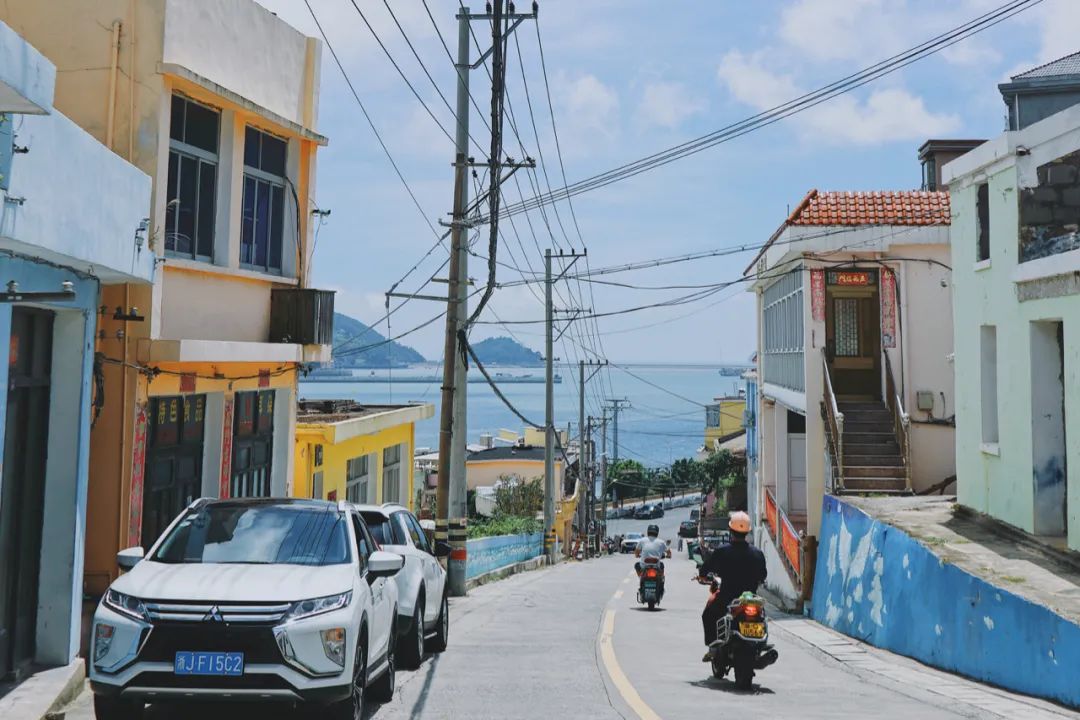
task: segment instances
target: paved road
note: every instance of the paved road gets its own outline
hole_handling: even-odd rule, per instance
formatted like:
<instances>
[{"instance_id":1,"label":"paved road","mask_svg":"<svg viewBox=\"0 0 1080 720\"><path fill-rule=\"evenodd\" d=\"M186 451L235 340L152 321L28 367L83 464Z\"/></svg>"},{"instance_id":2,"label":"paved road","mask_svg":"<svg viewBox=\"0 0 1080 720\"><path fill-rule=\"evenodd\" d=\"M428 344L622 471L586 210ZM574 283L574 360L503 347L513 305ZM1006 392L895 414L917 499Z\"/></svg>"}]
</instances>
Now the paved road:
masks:
<instances>
[{"instance_id":1,"label":"paved road","mask_svg":"<svg viewBox=\"0 0 1080 720\"><path fill-rule=\"evenodd\" d=\"M862 672L831 658L783 629L807 622L800 618L775 617L773 639L780 653L779 663L761 673L754 693L738 693L731 682L712 680L708 666L700 662L702 652L700 614L706 590L689 580L694 568L683 552L668 562L668 591L660 611L648 612L636 605L631 558L618 555L523 574L476 589L466 598L453 601L450 646L445 654L428 659L419 671L400 673L395 701L373 709L368 717L383 720L410 718L503 718L547 720L563 718L670 720L700 716L832 718L937 719L992 716L980 708L925 691L925 682L904 682ZM672 512L660 522L663 537L671 537L688 510ZM89 696L83 695L66 716L71 720L91 719ZM912 676L914 663L880 652L897 670L896 677ZM621 521L616 533L648 524L643 521ZM270 717L270 713L233 712L221 717Z\"/></svg>"}]
</instances>

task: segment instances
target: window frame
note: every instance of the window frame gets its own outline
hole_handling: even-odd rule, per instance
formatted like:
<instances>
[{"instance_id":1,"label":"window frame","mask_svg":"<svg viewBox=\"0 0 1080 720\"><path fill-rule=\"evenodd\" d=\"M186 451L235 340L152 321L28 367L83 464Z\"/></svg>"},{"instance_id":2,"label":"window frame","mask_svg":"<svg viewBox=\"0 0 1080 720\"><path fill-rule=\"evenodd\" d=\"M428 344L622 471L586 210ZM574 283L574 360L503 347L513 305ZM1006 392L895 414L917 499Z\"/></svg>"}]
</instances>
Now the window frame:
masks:
<instances>
[{"instance_id":1,"label":"window frame","mask_svg":"<svg viewBox=\"0 0 1080 720\"><path fill-rule=\"evenodd\" d=\"M982 262L990 259L991 253L991 239L990 234L991 230L989 192L989 182L984 182L977 185L976 190L976 262Z\"/></svg>"},{"instance_id":2,"label":"window frame","mask_svg":"<svg viewBox=\"0 0 1080 720\"><path fill-rule=\"evenodd\" d=\"M372 473L371 468L372 464L371 459L371 454L366 453L359 456L347 459L346 464L346 489L345 496L347 501L359 504L367 504L368 498ZM364 462L364 473L355 477L350 473L354 462ZM351 491L358 486L363 486L363 494L358 498L353 498Z\"/></svg>"},{"instance_id":3,"label":"window frame","mask_svg":"<svg viewBox=\"0 0 1080 720\"><path fill-rule=\"evenodd\" d=\"M172 137L172 120L170 107L169 147L166 184L165 256L204 262L213 262L216 242L217 197L219 185L218 171L220 166L222 122L221 110L177 92L172 92L170 102L184 102L184 122L186 128L187 105L197 105L215 114L217 118L216 153ZM175 250L175 238L173 242L173 249L168 249L169 237L179 233L170 231L168 202L181 197L182 159L193 160L196 164L196 184L193 228L196 234L190 238L192 249L190 253ZM202 186L201 182L204 166L211 166L213 174L213 191L211 195L209 254L199 253L199 233L202 198ZM172 180L171 163L173 155L177 156L176 169L176 198L172 198L168 190ZM173 225L178 231L179 223L179 211L173 211Z\"/></svg>"},{"instance_id":4,"label":"window frame","mask_svg":"<svg viewBox=\"0 0 1080 720\"><path fill-rule=\"evenodd\" d=\"M274 275L284 275L286 226L287 187L291 184L288 174L288 162L289 140L274 134L256 126L248 124L245 128L244 149L242 164L240 248L239 264L241 268ZM247 134L248 130L281 142L285 143L285 161L280 176L268 171L247 164L246 152L248 139ZM258 209L257 205L261 186L266 186L270 205L266 220L270 227L267 231L267 244L265 252L265 264L255 263L257 238L259 231ZM246 214L249 179L253 182L254 191L252 225L250 244L245 241L246 225L247 221ZM279 215L280 234L277 250L279 267L274 267L271 262L274 255L274 213ZM274 189L280 190L281 198L280 208L274 205ZM250 262L244 262L243 255L246 244L250 246Z\"/></svg>"},{"instance_id":5,"label":"window frame","mask_svg":"<svg viewBox=\"0 0 1080 720\"><path fill-rule=\"evenodd\" d=\"M382 454L383 462L381 475L383 496L382 503L400 503L401 487L401 475L402 459L405 453L402 450L404 443L400 443L383 448ZM388 473L392 471L395 473L395 479L393 483L394 492L392 497L388 497ZM387 452L391 450L397 451L397 457L395 461L391 463L387 461Z\"/></svg>"}]
</instances>

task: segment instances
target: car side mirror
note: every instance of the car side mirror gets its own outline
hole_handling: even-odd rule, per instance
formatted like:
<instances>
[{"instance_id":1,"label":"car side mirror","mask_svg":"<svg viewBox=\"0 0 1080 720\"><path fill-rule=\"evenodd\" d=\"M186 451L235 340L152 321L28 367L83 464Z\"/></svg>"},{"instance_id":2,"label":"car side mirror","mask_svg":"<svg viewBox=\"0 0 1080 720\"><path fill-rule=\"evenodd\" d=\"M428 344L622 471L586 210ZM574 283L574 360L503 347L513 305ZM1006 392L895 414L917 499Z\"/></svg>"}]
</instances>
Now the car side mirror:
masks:
<instances>
[{"instance_id":1,"label":"car side mirror","mask_svg":"<svg viewBox=\"0 0 1080 720\"><path fill-rule=\"evenodd\" d=\"M144 558L145 553L143 547L131 547L118 552L116 557L118 566L125 571L130 570L140 561Z\"/></svg>"},{"instance_id":2,"label":"car side mirror","mask_svg":"<svg viewBox=\"0 0 1080 720\"><path fill-rule=\"evenodd\" d=\"M400 555L384 551L375 551L370 556L368 562L368 573L372 578L391 577L397 574L402 568L404 564L404 558Z\"/></svg>"},{"instance_id":3,"label":"car side mirror","mask_svg":"<svg viewBox=\"0 0 1080 720\"><path fill-rule=\"evenodd\" d=\"M442 541L436 541L434 547L434 556L438 558L445 558L451 556L452 549L448 542Z\"/></svg>"}]
</instances>

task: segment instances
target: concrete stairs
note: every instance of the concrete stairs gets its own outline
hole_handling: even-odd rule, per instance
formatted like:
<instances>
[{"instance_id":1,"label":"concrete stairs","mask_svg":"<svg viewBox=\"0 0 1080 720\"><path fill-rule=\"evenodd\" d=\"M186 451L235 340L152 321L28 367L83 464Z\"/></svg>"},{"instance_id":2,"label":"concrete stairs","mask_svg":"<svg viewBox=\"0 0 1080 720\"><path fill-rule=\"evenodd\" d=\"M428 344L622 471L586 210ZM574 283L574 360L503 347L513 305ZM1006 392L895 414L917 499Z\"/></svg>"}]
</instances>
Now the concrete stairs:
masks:
<instances>
[{"instance_id":1,"label":"concrete stairs","mask_svg":"<svg viewBox=\"0 0 1080 720\"><path fill-rule=\"evenodd\" d=\"M850 494L907 494L906 471L903 457L895 437L892 416L888 408L880 402L870 401L839 401L838 408L844 417L843 446L843 464L844 492Z\"/></svg>"}]
</instances>

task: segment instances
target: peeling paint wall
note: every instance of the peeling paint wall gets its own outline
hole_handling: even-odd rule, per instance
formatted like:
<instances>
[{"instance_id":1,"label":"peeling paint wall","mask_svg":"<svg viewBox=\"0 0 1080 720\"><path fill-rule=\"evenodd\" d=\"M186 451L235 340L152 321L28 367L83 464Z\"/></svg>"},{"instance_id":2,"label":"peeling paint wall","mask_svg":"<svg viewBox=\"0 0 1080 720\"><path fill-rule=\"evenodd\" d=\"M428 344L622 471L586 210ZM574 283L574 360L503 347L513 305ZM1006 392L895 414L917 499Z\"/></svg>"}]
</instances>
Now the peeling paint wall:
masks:
<instances>
[{"instance_id":1,"label":"peeling paint wall","mask_svg":"<svg viewBox=\"0 0 1080 720\"><path fill-rule=\"evenodd\" d=\"M466 577L470 579L510 565L526 561L543 554L543 533L491 537L467 541L467 554Z\"/></svg>"},{"instance_id":2,"label":"peeling paint wall","mask_svg":"<svg viewBox=\"0 0 1080 720\"><path fill-rule=\"evenodd\" d=\"M1076 673L1080 663L1080 628L1046 609L992 585L943 561L917 540L898 529L872 519L862 511L833 496L825 496L811 617L829 627L884 649L912 657L924 663L1013 690L1080 707L1080 687Z\"/></svg>"}]
</instances>

